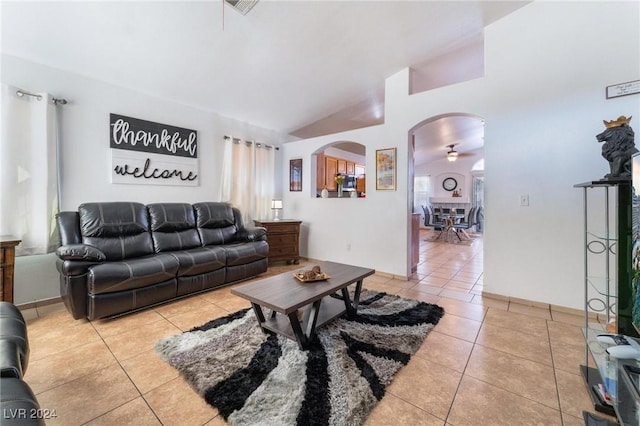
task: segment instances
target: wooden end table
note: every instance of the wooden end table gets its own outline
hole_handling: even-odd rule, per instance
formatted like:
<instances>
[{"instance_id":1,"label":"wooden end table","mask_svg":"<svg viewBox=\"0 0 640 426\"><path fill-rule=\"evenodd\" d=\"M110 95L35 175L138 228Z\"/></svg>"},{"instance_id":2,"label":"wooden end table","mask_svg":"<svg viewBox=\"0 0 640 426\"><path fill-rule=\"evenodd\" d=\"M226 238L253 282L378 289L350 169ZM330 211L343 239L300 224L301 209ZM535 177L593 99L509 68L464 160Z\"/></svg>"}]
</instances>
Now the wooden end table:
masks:
<instances>
[{"instance_id":1,"label":"wooden end table","mask_svg":"<svg viewBox=\"0 0 640 426\"><path fill-rule=\"evenodd\" d=\"M375 273L374 269L366 268L331 262L319 262L320 269L331 277L327 280L304 283L294 277L295 270L236 287L231 289L231 293L250 301L260 326L265 333L273 332L297 341L300 349L306 349L314 338L316 329L346 313L348 318L352 318L356 315L364 278ZM353 302L349 294L348 286L356 283ZM341 292L342 300L327 297L337 291ZM271 309L272 313L269 318L265 318L262 307ZM300 309L302 313L301 318L297 315Z\"/></svg>"},{"instance_id":2,"label":"wooden end table","mask_svg":"<svg viewBox=\"0 0 640 426\"><path fill-rule=\"evenodd\" d=\"M279 220L254 220L255 226L264 227L267 231L267 241L269 245L269 251L268 260L269 264L280 261L285 261L288 263L298 264L300 256L299 253L300 227L302 222L298 220L284 219Z\"/></svg>"},{"instance_id":3,"label":"wooden end table","mask_svg":"<svg viewBox=\"0 0 640 426\"><path fill-rule=\"evenodd\" d=\"M14 274L15 252L15 247L22 242L21 240L9 235L0 235L0 301L14 302Z\"/></svg>"}]
</instances>

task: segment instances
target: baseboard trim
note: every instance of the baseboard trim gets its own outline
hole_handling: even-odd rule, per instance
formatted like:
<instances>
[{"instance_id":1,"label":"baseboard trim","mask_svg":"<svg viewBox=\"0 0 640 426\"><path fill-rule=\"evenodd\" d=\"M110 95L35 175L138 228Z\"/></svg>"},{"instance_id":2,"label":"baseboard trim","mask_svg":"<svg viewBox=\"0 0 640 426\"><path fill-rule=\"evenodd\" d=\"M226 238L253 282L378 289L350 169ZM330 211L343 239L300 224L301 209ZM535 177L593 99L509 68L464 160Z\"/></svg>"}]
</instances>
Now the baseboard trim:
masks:
<instances>
[{"instance_id":1,"label":"baseboard trim","mask_svg":"<svg viewBox=\"0 0 640 426\"><path fill-rule=\"evenodd\" d=\"M62 298L60 297L56 297L54 298L44 299L42 300L16 305L17 308L21 310L33 309L34 308L41 307L53 304L62 302Z\"/></svg>"},{"instance_id":2,"label":"baseboard trim","mask_svg":"<svg viewBox=\"0 0 640 426\"><path fill-rule=\"evenodd\" d=\"M482 294L483 297L485 297L496 300L509 302L510 300L511 299L507 296L502 295L498 294L491 293L489 292L483 291Z\"/></svg>"},{"instance_id":3,"label":"baseboard trim","mask_svg":"<svg viewBox=\"0 0 640 426\"><path fill-rule=\"evenodd\" d=\"M584 311L579 309L555 305L550 305L552 311L569 314L573 315L584 316ZM590 313L590 318L591 316L594 320L598 318L598 314L594 313Z\"/></svg>"},{"instance_id":4,"label":"baseboard trim","mask_svg":"<svg viewBox=\"0 0 640 426\"><path fill-rule=\"evenodd\" d=\"M584 316L584 310L573 308L539 302L513 297L506 296L483 291L482 296L488 298L511 303L516 303L522 305L534 307L543 309L547 309L551 312L556 312L579 316ZM589 318L598 319L598 315L595 313L590 313Z\"/></svg>"}]
</instances>

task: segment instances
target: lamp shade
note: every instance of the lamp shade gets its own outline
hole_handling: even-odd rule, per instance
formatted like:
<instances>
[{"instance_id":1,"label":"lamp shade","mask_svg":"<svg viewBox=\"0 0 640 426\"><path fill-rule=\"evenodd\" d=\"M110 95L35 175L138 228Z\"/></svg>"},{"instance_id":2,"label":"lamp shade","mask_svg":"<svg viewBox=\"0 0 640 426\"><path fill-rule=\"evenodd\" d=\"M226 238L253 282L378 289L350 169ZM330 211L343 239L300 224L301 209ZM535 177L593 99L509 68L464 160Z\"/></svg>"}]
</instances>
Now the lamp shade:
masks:
<instances>
[{"instance_id":1,"label":"lamp shade","mask_svg":"<svg viewBox=\"0 0 640 426\"><path fill-rule=\"evenodd\" d=\"M272 202L271 208L274 209L282 209L283 207L283 205L282 200L278 199L273 199Z\"/></svg>"},{"instance_id":2,"label":"lamp shade","mask_svg":"<svg viewBox=\"0 0 640 426\"><path fill-rule=\"evenodd\" d=\"M447 160L450 162L455 162L458 157L458 152L454 151L452 151L447 153Z\"/></svg>"}]
</instances>

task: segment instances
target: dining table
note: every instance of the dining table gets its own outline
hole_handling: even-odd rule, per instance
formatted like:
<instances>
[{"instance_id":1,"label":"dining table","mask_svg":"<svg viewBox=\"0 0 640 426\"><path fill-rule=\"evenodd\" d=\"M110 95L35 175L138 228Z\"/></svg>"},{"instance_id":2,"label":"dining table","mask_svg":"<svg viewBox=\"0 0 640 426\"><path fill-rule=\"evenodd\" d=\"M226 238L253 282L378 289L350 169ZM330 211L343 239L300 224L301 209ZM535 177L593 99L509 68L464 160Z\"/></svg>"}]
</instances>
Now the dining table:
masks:
<instances>
[{"instance_id":1,"label":"dining table","mask_svg":"<svg viewBox=\"0 0 640 426\"><path fill-rule=\"evenodd\" d=\"M436 240L443 240L450 243L455 243L463 241L460 234L457 230L454 225L464 219L465 215L463 213L453 212L448 213L442 213L435 218L437 222L441 221L444 225L441 229L440 234L436 238Z\"/></svg>"}]
</instances>

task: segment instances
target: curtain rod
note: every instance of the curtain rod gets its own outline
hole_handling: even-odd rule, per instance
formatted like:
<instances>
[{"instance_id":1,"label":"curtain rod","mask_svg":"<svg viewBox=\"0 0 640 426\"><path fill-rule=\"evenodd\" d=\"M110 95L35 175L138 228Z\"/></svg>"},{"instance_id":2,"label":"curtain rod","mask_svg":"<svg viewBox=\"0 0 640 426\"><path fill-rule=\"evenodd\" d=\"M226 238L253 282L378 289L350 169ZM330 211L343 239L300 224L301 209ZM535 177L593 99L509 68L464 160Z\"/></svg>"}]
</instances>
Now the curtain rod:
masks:
<instances>
[{"instance_id":1,"label":"curtain rod","mask_svg":"<svg viewBox=\"0 0 640 426\"><path fill-rule=\"evenodd\" d=\"M16 93L17 96L20 97L28 96L36 98L38 100L42 100L42 96L43 95L30 93L22 90L17 90ZM62 98L52 98L52 101L54 105L63 105L67 104L67 100Z\"/></svg>"},{"instance_id":2,"label":"curtain rod","mask_svg":"<svg viewBox=\"0 0 640 426\"><path fill-rule=\"evenodd\" d=\"M272 149L279 150L280 148L276 146L265 144L260 142L252 141L244 141L245 143L250 144L255 144L256 147L263 147L267 149ZM242 140L239 138L235 138L231 136L225 135L223 139L227 140L231 139L233 143L239 144Z\"/></svg>"}]
</instances>

